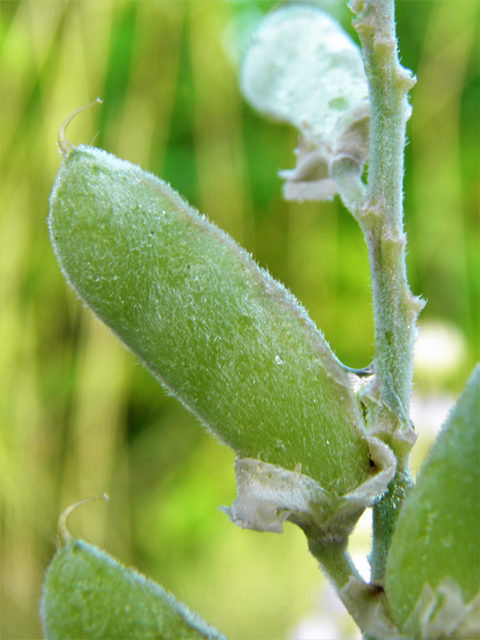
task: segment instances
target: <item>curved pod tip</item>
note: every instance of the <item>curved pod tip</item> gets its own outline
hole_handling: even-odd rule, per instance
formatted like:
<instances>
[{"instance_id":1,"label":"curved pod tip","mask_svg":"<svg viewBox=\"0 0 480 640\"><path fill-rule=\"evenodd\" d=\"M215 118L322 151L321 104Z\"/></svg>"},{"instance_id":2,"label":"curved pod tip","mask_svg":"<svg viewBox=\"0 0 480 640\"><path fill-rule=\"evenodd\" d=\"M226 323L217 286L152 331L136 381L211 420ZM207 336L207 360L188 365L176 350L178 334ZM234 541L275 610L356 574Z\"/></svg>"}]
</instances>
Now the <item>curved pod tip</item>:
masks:
<instances>
[{"instance_id":1,"label":"curved pod tip","mask_svg":"<svg viewBox=\"0 0 480 640\"><path fill-rule=\"evenodd\" d=\"M65 120L62 124L59 130L58 137L58 144L61 152L64 156L76 148L66 137L66 130L71 121L75 118L77 114L97 104L102 104L103 102L98 96L96 100L73 111Z\"/></svg>"},{"instance_id":2,"label":"curved pod tip","mask_svg":"<svg viewBox=\"0 0 480 640\"><path fill-rule=\"evenodd\" d=\"M61 514L58 521L58 533L59 547L64 546L74 539L67 527L67 522L70 515L76 508L82 505L103 499L107 501L110 499L105 492L103 495L82 500L71 505L64 510Z\"/></svg>"}]
</instances>

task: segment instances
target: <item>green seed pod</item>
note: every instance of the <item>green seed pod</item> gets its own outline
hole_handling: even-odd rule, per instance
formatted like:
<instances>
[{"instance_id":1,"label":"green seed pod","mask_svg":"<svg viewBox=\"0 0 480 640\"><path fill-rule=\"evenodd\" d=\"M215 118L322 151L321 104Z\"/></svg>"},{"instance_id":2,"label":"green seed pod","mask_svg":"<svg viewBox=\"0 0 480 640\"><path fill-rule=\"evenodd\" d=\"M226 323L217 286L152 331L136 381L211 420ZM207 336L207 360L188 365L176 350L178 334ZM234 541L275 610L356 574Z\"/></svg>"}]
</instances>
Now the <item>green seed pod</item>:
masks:
<instances>
[{"instance_id":1,"label":"green seed pod","mask_svg":"<svg viewBox=\"0 0 480 640\"><path fill-rule=\"evenodd\" d=\"M399 517L387 560L386 581L386 592L394 620L410 637L435 638L471 638L480 635L480 465L480 365L476 369L442 429Z\"/></svg>"},{"instance_id":2,"label":"green seed pod","mask_svg":"<svg viewBox=\"0 0 480 640\"><path fill-rule=\"evenodd\" d=\"M168 184L143 170L104 151L86 146L71 147L63 135L70 118L62 128L58 139L65 156L51 195L49 225L52 243L64 274L77 293L143 362L156 378L242 458L255 458L293 470L301 462L303 473L318 481L324 489L337 497L361 484L370 470L368 447L363 435L363 420L347 374L308 315L291 294L256 263L234 240L189 206Z\"/></svg>"},{"instance_id":3,"label":"green seed pod","mask_svg":"<svg viewBox=\"0 0 480 640\"><path fill-rule=\"evenodd\" d=\"M40 609L45 637L49 640L66 640L118 638L138 639L159 638L166 640L225 640L224 636L181 603L159 585L131 568L127 568L103 551L81 540L73 539L65 527L65 520L75 505L61 515L60 534L61 545L47 571L44 583Z\"/></svg>"}]
</instances>

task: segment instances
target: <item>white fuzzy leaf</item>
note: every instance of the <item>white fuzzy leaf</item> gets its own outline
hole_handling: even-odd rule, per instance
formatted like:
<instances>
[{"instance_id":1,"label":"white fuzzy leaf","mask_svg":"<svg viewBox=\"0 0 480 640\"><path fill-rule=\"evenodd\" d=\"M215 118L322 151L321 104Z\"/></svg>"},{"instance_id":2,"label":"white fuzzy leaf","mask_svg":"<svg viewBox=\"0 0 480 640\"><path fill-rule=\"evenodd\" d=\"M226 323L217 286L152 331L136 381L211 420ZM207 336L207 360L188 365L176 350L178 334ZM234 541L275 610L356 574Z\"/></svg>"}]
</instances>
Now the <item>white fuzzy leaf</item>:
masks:
<instances>
[{"instance_id":1,"label":"white fuzzy leaf","mask_svg":"<svg viewBox=\"0 0 480 640\"><path fill-rule=\"evenodd\" d=\"M280 175L286 179L285 194L286 199L331 199L337 191L336 186L329 174L329 166L336 159L347 156L352 159L361 173L369 152L369 118L368 87L360 50L332 17L317 8L297 5L280 8L268 16L254 36L242 64L241 85L246 99L260 112L275 119L290 123L300 131L297 167L291 171L284 171Z\"/></svg>"}]
</instances>

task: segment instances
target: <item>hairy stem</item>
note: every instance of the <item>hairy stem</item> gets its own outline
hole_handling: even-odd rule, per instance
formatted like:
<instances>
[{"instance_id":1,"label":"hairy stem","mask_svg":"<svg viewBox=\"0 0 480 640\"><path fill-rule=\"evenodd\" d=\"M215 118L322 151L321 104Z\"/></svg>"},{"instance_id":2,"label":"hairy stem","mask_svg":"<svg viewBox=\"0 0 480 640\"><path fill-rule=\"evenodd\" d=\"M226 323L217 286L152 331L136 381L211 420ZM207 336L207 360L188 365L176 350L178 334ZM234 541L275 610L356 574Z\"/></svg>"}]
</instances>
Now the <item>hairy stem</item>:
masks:
<instances>
[{"instance_id":1,"label":"hairy stem","mask_svg":"<svg viewBox=\"0 0 480 640\"><path fill-rule=\"evenodd\" d=\"M404 152L406 121L411 114L406 95L415 82L410 72L401 67L398 60L394 20L394 0L352 0L351 7L356 14L354 25L361 39L370 98L371 134L369 174L367 193L357 212L357 216L363 228L367 243L371 270L375 319L375 334L376 350L375 363L376 385L382 405L373 424L378 428L386 419L389 423L394 416L403 423L408 423L413 367L413 350L416 332L415 320L423 304L411 294L407 281L405 261L405 235L403 231L403 212L402 191L404 167ZM385 415L385 410L392 415Z\"/></svg>"},{"instance_id":2,"label":"hairy stem","mask_svg":"<svg viewBox=\"0 0 480 640\"><path fill-rule=\"evenodd\" d=\"M390 484L387 491L373 509L373 529L372 536L373 540L371 553L369 558L371 567L371 581L378 583L383 581L385 571L387 554L389 549L395 526L398 514L413 483L410 474L406 471L397 473L397 474Z\"/></svg>"},{"instance_id":3,"label":"hairy stem","mask_svg":"<svg viewBox=\"0 0 480 640\"><path fill-rule=\"evenodd\" d=\"M361 578L347 550L348 540L345 539L337 544L333 543L325 544L325 540L317 540L314 538L308 538L309 549L313 556L317 559L327 576L339 591L346 585L352 576Z\"/></svg>"},{"instance_id":4,"label":"hairy stem","mask_svg":"<svg viewBox=\"0 0 480 640\"><path fill-rule=\"evenodd\" d=\"M406 239L403 229L403 201L402 194L406 121L411 113L406 94L414 83L411 73L400 66L398 58L394 18L394 0L351 0L351 8L356 15L354 26L361 40L369 88L371 129L370 159L368 184L365 196L357 204L354 212L363 229L367 243L371 270L375 323L375 382L367 392L369 419L373 431L394 449L398 462L398 471L387 492L374 507L374 537L371 557L372 580L383 581L386 558L396 519L407 493L406 469L409 451L415 439L409 420L409 410L413 371L413 352L416 333L416 319L423 305L410 291L407 280L405 258Z\"/></svg>"}]
</instances>

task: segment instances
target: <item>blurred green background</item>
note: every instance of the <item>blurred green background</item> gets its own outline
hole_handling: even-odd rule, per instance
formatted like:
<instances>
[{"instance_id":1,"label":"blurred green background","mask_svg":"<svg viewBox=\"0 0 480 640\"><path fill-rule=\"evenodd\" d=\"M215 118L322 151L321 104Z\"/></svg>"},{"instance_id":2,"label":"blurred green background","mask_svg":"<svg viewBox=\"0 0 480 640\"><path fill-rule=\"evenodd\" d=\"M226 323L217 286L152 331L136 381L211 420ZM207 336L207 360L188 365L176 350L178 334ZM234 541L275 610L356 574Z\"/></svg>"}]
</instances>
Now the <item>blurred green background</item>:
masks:
<instances>
[{"instance_id":1,"label":"blurred green background","mask_svg":"<svg viewBox=\"0 0 480 640\"><path fill-rule=\"evenodd\" d=\"M365 367L373 357L373 328L367 256L361 233L339 202L302 205L282 202L277 171L294 165L295 134L289 128L262 120L243 102L237 86L238 62L243 44L259 19L275 3L250 0L174 0L2 1L0 31L1 87L1 382L0 466L1 638L41 638L37 611L43 573L54 552L57 517L66 506L83 498L108 492L112 500L80 508L70 519L72 533L98 545L162 583L233 640L300 637L299 624L321 610L324 582L299 530L287 524L283 537L235 528L216 507L231 504L236 495L232 452L217 444L173 398L168 397L137 362L79 302L63 280L47 236L48 198L60 161L56 143L58 127L69 113L99 96L105 103L79 116L68 129L71 142L93 143L165 178L195 206L232 235L300 299L345 364ZM427 448L438 410L460 391L479 354L479 41L479 4L465 0L400 0L396 8L402 63L416 73L419 82L412 92L413 117L409 124L405 197L409 278L413 291L429 300L421 319L425 332L415 389L420 433L424 421ZM343 1L324 2L352 34L350 14ZM354 637L353 627L338 622L342 638Z\"/></svg>"}]
</instances>

